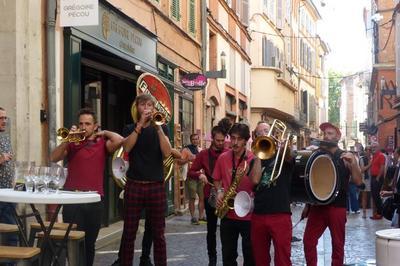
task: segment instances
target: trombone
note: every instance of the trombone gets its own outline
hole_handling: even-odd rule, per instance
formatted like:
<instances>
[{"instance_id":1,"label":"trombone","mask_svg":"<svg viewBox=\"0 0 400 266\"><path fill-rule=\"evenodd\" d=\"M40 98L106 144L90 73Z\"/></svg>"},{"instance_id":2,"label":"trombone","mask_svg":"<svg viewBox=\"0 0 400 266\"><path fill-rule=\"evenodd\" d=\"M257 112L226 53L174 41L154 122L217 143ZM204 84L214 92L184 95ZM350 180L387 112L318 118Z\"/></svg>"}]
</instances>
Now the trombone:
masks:
<instances>
[{"instance_id":1,"label":"trombone","mask_svg":"<svg viewBox=\"0 0 400 266\"><path fill-rule=\"evenodd\" d=\"M287 150L288 143L290 138L290 134L287 134L286 139L285 136L288 127L280 120L275 119L267 135L268 136L260 136L256 138L252 144L252 150L255 156L256 156L261 160L266 160L270 159L275 158L274 165L271 174L270 183L272 183L280 176Z\"/></svg>"},{"instance_id":2,"label":"trombone","mask_svg":"<svg viewBox=\"0 0 400 266\"><path fill-rule=\"evenodd\" d=\"M86 137L85 136L86 131L84 130L80 131L80 130L72 132L66 128L59 128L57 131L57 139L61 141L62 142L69 142L78 143L84 141Z\"/></svg>"}]
</instances>

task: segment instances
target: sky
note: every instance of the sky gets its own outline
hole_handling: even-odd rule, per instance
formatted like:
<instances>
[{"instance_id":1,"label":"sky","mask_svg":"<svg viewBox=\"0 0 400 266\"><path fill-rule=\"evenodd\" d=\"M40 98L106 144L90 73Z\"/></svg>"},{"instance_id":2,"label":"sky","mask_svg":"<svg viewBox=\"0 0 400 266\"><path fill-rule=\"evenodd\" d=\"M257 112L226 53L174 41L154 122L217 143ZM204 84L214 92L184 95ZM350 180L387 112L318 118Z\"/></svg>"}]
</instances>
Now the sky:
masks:
<instances>
[{"instance_id":1,"label":"sky","mask_svg":"<svg viewBox=\"0 0 400 266\"><path fill-rule=\"evenodd\" d=\"M313 0L315 4L318 8L322 17L322 21L318 25L318 33L328 44L331 50L327 60L327 66L329 70L334 70L343 73L349 74L361 71L370 70L372 57L371 53L370 42L366 36L363 18L363 12L364 6L370 5L370 0L324 0L326 6L322 7L319 0Z\"/></svg>"}]
</instances>

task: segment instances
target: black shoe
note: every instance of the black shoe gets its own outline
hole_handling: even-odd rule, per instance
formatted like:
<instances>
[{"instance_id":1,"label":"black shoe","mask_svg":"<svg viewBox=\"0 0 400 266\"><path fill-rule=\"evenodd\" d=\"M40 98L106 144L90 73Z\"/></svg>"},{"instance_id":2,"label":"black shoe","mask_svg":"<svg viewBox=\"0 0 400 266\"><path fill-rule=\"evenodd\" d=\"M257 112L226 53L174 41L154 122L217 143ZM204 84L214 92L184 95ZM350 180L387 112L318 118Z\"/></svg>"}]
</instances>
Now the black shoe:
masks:
<instances>
[{"instance_id":1,"label":"black shoe","mask_svg":"<svg viewBox=\"0 0 400 266\"><path fill-rule=\"evenodd\" d=\"M291 240L291 242L296 242L301 241L301 239L294 236L293 236Z\"/></svg>"},{"instance_id":2,"label":"black shoe","mask_svg":"<svg viewBox=\"0 0 400 266\"><path fill-rule=\"evenodd\" d=\"M140 262L139 266L153 266L153 264L151 262L150 258L140 258Z\"/></svg>"},{"instance_id":3,"label":"black shoe","mask_svg":"<svg viewBox=\"0 0 400 266\"><path fill-rule=\"evenodd\" d=\"M120 263L120 259L119 258L110 265L112 266L120 266L121 264Z\"/></svg>"}]
</instances>

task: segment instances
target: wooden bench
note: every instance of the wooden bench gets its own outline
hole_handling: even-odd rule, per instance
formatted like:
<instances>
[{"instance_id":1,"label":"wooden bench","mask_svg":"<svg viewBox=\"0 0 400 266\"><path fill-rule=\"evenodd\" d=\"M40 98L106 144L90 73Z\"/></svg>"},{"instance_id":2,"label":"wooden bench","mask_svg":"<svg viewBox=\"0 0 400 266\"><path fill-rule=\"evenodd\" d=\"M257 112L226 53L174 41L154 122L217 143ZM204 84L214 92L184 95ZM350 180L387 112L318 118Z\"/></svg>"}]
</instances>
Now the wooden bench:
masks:
<instances>
[{"instance_id":1,"label":"wooden bench","mask_svg":"<svg viewBox=\"0 0 400 266\"><path fill-rule=\"evenodd\" d=\"M26 260L32 263L32 264L39 265L39 260L40 248L30 247L26 247L4 246L0 246L0 261L4 262L11 261L21 261Z\"/></svg>"},{"instance_id":2,"label":"wooden bench","mask_svg":"<svg viewBox=\"0 0 400 266\"><path fill-rule=\"evenodd\" d=\"M4 244L5 245L12 245L12 243L6 243L9 236L13 234L15 234L19 236L19 230L18 226L14 224L10 224L0 223L0 245Z\"/></svg>"},{"instance_id":3,"label":"wooden bench","mask_svg":"<svg viewBox=\"0 0 400 266\"><path fill-rule=\"evenodd\" d=\"M70 231L68 236L67 247L68 266L82 265L86 265L85 242L85 231ZM55 242L63 240L66 232L66 230L59 230L53 229L50 234L50 238L54 240ZM44 233L41 230L37 235L39 239L44 237Z\"/></svg>"},{"instance_id":4,"label":"wooden bench","mask_svg":"<svg viewBox=\"0 0 400 266\"><path fill-rule=\"evenodd\" d=\"M0 223L0 233L18 233L19 231L18 226L14 224L10 224Z\"/></svg>"},{"instance_id":5,"label":"wooden bench","mask_svg":"<svg viewBox=\"0 0 400 266\"><path fill-rule=\"evenodd\" d=\"M29 242L29 246L33 246L34 245L34 241L36 237L36 234L42 231L42 229L39 223L31 223L30 226ZM53 224L53 229L62 230L67 230L69 223L57 223L57 222ZM51 223L47 221L43 223L47 229ZM73 224L71 228L71 230L73 230L77 228L77 224Z\"/></svg>"}]
</instances>

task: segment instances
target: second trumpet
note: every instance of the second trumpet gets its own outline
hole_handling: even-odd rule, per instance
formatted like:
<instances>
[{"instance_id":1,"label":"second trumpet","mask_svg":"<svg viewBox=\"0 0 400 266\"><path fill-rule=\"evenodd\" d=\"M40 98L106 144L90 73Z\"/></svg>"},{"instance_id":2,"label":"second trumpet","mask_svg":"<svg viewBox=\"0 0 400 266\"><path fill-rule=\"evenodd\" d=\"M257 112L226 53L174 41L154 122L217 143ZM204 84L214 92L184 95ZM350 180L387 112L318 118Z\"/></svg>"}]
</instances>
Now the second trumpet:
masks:
<instances>
[{"instance_id":1,"label":"second trumpet","mask_svg":"<svg viewBox=\"0 0 400 266\"><path fill-rule=\"evenodd\" d=\"M71 142L78 143L84 141L86 137L85 136L86 131L85 130L81 131L80 130L72 132L66 128L59 128L57 131L57 139L58 139L63 142Z\"/></svg>"}]
</instances>

